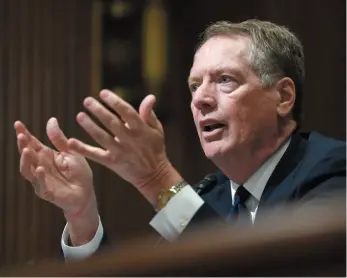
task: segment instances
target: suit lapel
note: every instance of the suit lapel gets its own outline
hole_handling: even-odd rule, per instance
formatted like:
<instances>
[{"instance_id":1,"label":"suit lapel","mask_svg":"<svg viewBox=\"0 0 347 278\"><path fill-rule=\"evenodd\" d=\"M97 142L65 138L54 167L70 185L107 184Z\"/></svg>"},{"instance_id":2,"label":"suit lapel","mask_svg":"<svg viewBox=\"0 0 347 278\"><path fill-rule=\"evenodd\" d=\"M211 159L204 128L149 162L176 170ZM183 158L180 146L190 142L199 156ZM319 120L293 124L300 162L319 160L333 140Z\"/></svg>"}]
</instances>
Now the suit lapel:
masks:
<instances>
[{"instance_id":1,"label":"suit lapel","mask_svg":"<svg viewBox=\"0 0 347 278\"><path fill-rule=\"evenodd\" d=\"M288 199L288 194L285 190L290 190L290 186L286 186L294 179L294 170L301 166L298 166L304 155L306 148L306 141L307 143L306 135L301 135L298 133L294 133L290 143L286 151L274 170L266 185L258 207L256 220L258 217L259 213L265 205L282 201L284 197ZM200 197L219 214L225 219L226 219L230 211L232 204L230 182L229 178L220 172L218 173L218 184L209 192Z\"/></svg>"},{"instance_id":2,"label":"suit lapel","mask_svg":"<svg viewBox=\"0 0 347 278\"><path fill-rule=\"evenodd\" d=\"M289 199L287 197L291 195L286 191L291 190L291 186L287 186L293 181L295 174L295 169L299 169L302 159L305 153L307 140L302 136L298 133L293 133L291 141L286 151L281 159L275 168L266 185L263 194L262 194L258 208L257 215L258 217L259 210L266 205L275 202L275 203L283 201L283 198Z\"/></svg>"},{"instance_id":3,"label":"suit lapel","mask_svg":"<svg viewBox=\"0 0 347 278\"><path fill-rule=\"evenodd\" d=\"M202 196L200 197L221 216L226 219L229 213L230 209L232 205L232 201L230 183L229 179L225 179L222 183L217 184L209 193Z\"/></svg>"}]
</instances>

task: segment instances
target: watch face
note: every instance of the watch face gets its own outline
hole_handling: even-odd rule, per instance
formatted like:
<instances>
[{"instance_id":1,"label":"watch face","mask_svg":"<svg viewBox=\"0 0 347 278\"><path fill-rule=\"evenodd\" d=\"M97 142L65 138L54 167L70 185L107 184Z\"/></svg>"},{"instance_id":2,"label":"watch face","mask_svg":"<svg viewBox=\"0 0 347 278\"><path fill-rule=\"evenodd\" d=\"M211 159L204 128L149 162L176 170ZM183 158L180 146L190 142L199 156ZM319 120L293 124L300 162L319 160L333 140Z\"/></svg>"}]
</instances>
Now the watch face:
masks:
<instances>
[{"instance_id":1,"label":"watch face","mask_svg":"<svg viewBox=\"0 0 347 278\"><path fill-rule=\"evenodd\" d=\"M157 210L159 210L166 206L166 205L173 196L177 193L186 185L188 184L182 182L181 183L175 186L174 186L167 190L165 190L160 194L158 199Z\"/></svg>"},{"instance_id":2,"label":"watch face","mask_svg":"<svg viewBox=\"0 0 347 278\"><path fill-rule=\"evenodd\" d=\"M164 192L163 192L160 197L159 199L158 208L160 209L164 207L172 197L175 193L173 191L169 190Z\"/></svg>"}]
</instances>

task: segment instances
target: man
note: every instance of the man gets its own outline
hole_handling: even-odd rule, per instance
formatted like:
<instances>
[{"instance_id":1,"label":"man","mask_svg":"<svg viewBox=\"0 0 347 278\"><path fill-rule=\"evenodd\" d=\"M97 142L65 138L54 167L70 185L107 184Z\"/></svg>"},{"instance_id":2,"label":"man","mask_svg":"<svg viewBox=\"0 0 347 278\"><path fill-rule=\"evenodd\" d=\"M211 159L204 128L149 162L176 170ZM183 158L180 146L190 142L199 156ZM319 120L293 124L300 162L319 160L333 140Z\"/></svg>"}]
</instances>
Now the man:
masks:
<instances>
[{"instance_id":1,"label":"man","mask_svg":"<svg viewBox=\"0 0 347 278\"><path fill-rule=\"evenodd\" d=\"M301 134L297 132L301 122L301 105L304 81L304 58L302 45L296 37L285 28L272 23L256 20L250 20L240 23L218 22L208 27L196 51L188 82L192 97L191 110L203 150L207 158L211 159L221 171L213 177L206 178L202 183L206 185L199 194L195 191L201 184L195 187L189 186L172 165L166 155L163 128L152 109L156 99L151 94L142 101L138 112L122 99L107 90L101 91L99 99L119 115L113 114L94 98L88 97L84 102L84 107L102 123L109 133L97 126L86 113L77 114L77 121L101 147L93 147L73 138L67 139L59 127L56 119L50 119L47 124L47 134L58 151L51 150L33 137L21 122L15 123L19 149L21 156L20 166L22 175L32 183L38 196L62 208L67 221L62 238L62 249L67 260L84 258L93 254L106 239L99 216L92 180L92 173L84 157L88 158L107 167L136 187L158 212L150 224L165 238L170 241L177 239L181 233L207 220L219 218L227 222L236 215L253 223L262 215L263 208L273 208L277 205L295 201L300 205L313 201L324 205L324 199L345 189L345 143L324 137L316 133Z\"/></svg>"}]
</instances>

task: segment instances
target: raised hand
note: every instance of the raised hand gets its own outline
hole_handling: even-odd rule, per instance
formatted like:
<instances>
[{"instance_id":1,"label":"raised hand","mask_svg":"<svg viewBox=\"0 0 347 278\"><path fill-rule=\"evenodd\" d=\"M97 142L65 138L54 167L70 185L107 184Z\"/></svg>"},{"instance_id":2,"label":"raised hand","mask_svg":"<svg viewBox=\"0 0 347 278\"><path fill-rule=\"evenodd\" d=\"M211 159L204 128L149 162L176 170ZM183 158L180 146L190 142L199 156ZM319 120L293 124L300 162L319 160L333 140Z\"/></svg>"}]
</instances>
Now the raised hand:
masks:
<instances>
[{"instance_id":1,"label":"raised hand","mask_svg":"<svg viewBox=\"0 0 347 278\"><path fill-rule=\"evenodd\" d=\"M77 116L77 121L81 126L101 147L94 147L86 144L76 139L69 139L68 143L69 148L100 164L104 165L135 186L152 204L156 203L157 196L162 189L178 183L181 178L169 161L166 154L164 135L163 127L155 115L152 109L156 98L152 95L147 96L142 102L139 109L139 113L128 103L108 90L103 90L100 94L101 99L115 114L111 112L98 101L91 97L86 98L83 105L104 125L107 131L101 128L86 114L81 112Z\"/></svg>"},{"instance_id":2,"label":"raised hand","mask_svg":"<svg viewBox=\"0 0 347 278\"><path fill-rule=\"evenodd\" d=\"M93 186L93 177L92 172L85 158L79 154L71 152L68 148L67 139L60 128L56 119L52 117L47 123L47 134L50 140L58 151L56 151L46 146L31 134L24 124L19 121L15 122L14 126L16 131L18 148L20 155L20 172L33 186L37 196L53 204L62 209L68 222L70 223L70 233L72 241L78 244L76 237L82 237L88 233L88 238L92 237L93 231L96 231L98 223L98 214L95 194ZM83 239L88 242L89 239ZM74 238L73 234L77 235Z\"/></svg>"}]
</instances>

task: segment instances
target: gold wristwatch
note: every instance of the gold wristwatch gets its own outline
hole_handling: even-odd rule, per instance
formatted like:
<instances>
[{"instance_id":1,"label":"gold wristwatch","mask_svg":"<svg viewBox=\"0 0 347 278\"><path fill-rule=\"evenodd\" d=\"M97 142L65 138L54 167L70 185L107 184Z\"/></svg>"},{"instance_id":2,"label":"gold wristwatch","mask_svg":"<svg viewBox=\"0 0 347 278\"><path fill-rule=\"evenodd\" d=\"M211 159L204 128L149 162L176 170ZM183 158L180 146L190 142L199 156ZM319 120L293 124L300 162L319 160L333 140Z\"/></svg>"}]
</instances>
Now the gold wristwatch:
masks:
<instances>
[{"instance_id":1,"label":"gold wristwatch","mask_svg":"<svg viewBox=\"0 0 347 278\"><path fill-rule=\"evenodd\" d=\"M171 198L184 188L188 183L183 179L179 182L179 183L167 189L162 190L159 195L157 205L155 210L158 212L167 205Z\"/></svg>"}]
</instances>

